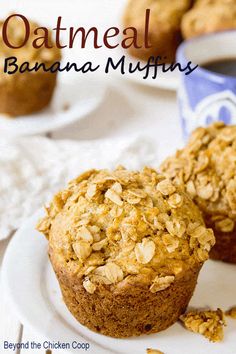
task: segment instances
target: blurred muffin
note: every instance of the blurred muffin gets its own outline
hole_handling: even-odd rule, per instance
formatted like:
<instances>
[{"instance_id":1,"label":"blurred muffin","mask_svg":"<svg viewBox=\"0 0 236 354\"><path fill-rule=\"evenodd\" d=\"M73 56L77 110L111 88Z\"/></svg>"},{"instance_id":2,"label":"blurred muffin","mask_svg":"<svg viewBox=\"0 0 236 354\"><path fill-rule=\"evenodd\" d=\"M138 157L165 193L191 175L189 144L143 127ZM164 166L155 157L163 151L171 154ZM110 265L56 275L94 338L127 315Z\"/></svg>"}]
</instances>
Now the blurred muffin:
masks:
<instances>
[{"instance_id":1,"label":"blurred muffin","mask_svg":"<svg viewBox=\"0 0 236 354\"><path fill-rule=\"evenodd\" d=\"M199 6L214 5L218 4L231 5L231 6L236 4L236 0L195 0L194 5L197 6Z\"/></svg>"},{"instance_id":2,"label":"blurred muffin","mask_svg":"<svg viewBox=\"0 0 236 354\"><path fill-rule=\"evenodd\" d=\"M0 76L0 112L13 117L30 114L39 111L48 105L51 101L56 83L57 73L45 72L41 69L38 71L27 72L21 73L17 72L10 75L5 73ZM33 32L36 27L39 27L38 24L29 21L31 28L31 34L27 43L24 47L17 49L11 49L5 45L1 33L0 37L1 61L0 65L3 66L5 58L15 56L17 59L17 63L19 66L26 61L29 62L30 67L34 66L36 62L40 63L44 63L48 66L52 65L55 61L60 61L61 57L60 50L55 47L48 49L44 47L39 49L34 49L32 45ZM23 43L25 35L25 29L23 21L15 17L8 22L8 36L10 43L14 44L14 46L18 46ZM54 44L50 33L49 44ZM0 31L2 31L3 22L0 22ZM9 67L9 71L15 68L13 67Z\"/></svg>"},{"instance_id":3,"label":"blurred muffin","mask_svg":"<svg viewBox=\"0 0 236 354\"><path fill-rule=\"evenodd\" d=\"M227 30L236 28L236 0L198 0L193 8L183 16L181 26L183 38L187 39L209 33Z\"/></svg>"},{"instance_id":4,"label":"blurred muffin","mask_svg":"<svg viewBox=\"0 0 236 354\"><path fill-rule=\"evenodd\" d=\"M138 41L141 45L143 41L145 30L145 24L144 17L146 9L151 9L149 35L149 42L152 47L147 49L145 48L137 49L132 46L129 50L130 54L141 59L146 60L151 56L161 56L164 62L171 62L175 61L176 50L181 41L181 36L180 25L182 17L186 11L191 7L191 0L175 0L171 1L161 0L129 0L124 15L123 22L125 27L132 26L138 29Z\"/></svg>"},{"instance_id":5,"label":"blurred muffin","mask_svg":"<svg viewBox=\"0 0 236 354\"><path fill-rule=\"evenodd\" d=\"M194 131L188 143L184 149L177 152L175 156L167 159L161 167L161 171L171 178L173 182L181 186L191 197L201 210L206 224L214 230L216 240L216 244L212 250L210 257L228 262L236 263L236 169L236 126L226 126L222 123L216 123L207 128L199 128Z\"/></svg>"},{"instance_id":6,"label":"blurred muffin","mask_svg":"<svg viewBox=\"0 0 236 354\"><path fill-rule=\"evenodd\" d=\"M92 330L113 337L127 337L161 331L173 324L185 310L193 293L199 272L203 263L208 257L208 253L215 241L213 231L206 228L199 210L185 193L181 192L168 180L147 167L142 172L132 172L119 167L116 171L94 170L86 172L70 183L68 188L56 195L47 211L47 216L38 224L38 230L44 233L49 240L49 255L60 285L64 300L68 308L78 321Z\"/></svg>"}]
</instances>

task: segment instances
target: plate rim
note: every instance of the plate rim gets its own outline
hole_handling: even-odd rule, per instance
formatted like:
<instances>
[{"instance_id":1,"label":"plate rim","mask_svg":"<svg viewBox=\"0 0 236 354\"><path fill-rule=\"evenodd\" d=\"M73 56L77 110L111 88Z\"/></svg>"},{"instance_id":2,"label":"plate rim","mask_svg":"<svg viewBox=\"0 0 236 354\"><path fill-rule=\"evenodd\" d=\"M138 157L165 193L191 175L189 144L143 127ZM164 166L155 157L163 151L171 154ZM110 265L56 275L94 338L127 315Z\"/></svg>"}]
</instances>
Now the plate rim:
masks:
<instances>
[{"instance_id":1,"label":"plate rim","mask_svg":"<svg viewBox=\"0 0 236 354\"><path fill-rule=\"evenodd\" d=\"M0 282L2 289L4 299L12 308L20 322L25 325L36 334L38 335L40 339L44 341L47 340L52 342L54 341L58 341L58 338L56 338L52 335L45 329L41 328L31 319L29 319L28 315L24 312L20 305L16 302L11 290L10 284L7 271L9 262L11 258L10 256L14 245L18 243L21 238L25 227L43 215L43 209L41 208L36 211L31 217L27 219L25 223L18 229L10 241L5 252L2 263L0 275ZM76 339L77 342L85 340L91 341L89 342L93 344L93 350L88 353L95 354L120 354L120 352L115 351L111 351L110 348L105 347L101 347L99 343L96 342L92 339L85 336L78 332ZM72 354L71 353L75 354L76 350L71 348L67 350L63 350L63 352ZM48 266L50 263L48 260Z\"/></svg>"},{"instance_id":2,"label":"plate rim","mask_svg":"<svg viewBox=\"0 0 236 354\"><path fill-rule=\"evenodd\" d=\"M49 127L45 126L44 125L30 128L28 131L23 131L17 132L17 126L13 127L6 127L8 128L1 127L1 132L0 136L4 135L9 138L15 138L23 136L30 136L44 134L56 131L71 124L84 120L88 115L92 113L101 105L105 98L108 91L109 81L105 80L101 77L97 75L96 79L90 76L87 78L80 78L80 83L89 82L90 87L95 82L99 84L99 95L96 95L96 99L93 99L92 105L84 107L82 115L78 116L72 111L52 112L47 112L47 118L45 119L50 119L50 116L55 118L54 123L49 121ZM26 115L21 116L17 117L7 117L3 115L5 114L0 114L0 124L3 125L5 119L8 123L12 120L23 119L27 120L28 116ZM70 84L68 83L70 82L62 77L58 79L58 80L52 100L54 99L56 94L59 87ZM35 119L40 120L44 114L46 109L50 109L51 102L47 107L41 111L30 114L31 119ZM64 116L64 121L62 122L55 119L56 115L60 116ZM75 118L66 119L67 115L70 118L72 114ZM79 102L73 105L74 110L79 103ZM91 100L91 97L88 99Z\"/></svg>"}]
</instances>

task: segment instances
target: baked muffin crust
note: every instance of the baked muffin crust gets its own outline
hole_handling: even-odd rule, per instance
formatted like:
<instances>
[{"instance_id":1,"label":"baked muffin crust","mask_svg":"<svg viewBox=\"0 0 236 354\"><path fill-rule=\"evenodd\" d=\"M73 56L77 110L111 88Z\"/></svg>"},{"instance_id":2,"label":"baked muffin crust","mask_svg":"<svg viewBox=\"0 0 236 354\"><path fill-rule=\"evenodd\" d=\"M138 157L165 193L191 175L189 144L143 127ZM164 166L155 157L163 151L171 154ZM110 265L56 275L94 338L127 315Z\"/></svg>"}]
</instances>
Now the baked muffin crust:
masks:
<instances>
[{"instance_id":1,"label":"baked muffin crust","mask_svg":"<svg viewBox=\"0 0 236 354\"><path fill-rule=\"evenodd\" d=\"M215 242L212 230L206 228L198 209L187 195L179 190L168 180L147 167L141 172L131 172L119 167L116 171L100 170L91 170L80 176L69 184L68 188L56 195L47 211L47 216L38 224L38 230L44 233L49 239L49 254L60 283L66 304L78 320L93 330L97 330L96 325L102 333L117 337L123 337L162 330L178 319L177 315L183 312L191 298L202 263L208 258L208 252ZM88 299L102 315L98 318L86 311L86 316L81 313L81 302L84 312ZM132 307L132 300L137 305L136 311ZM162 303L168 294L169 299ZM162 314L165 306L166 315ZM146 325L151 323L150 328Z\"/></svg>"},{"instance_id":2,"label":"baked muffin crust","mask_svg":"<svg viewBox=\"0 0 236 354\"><path fill-rule=\"evenodd\" d=\"M216 245L212 251L212 256L218 259L222 259L226 261L236 262L236 183L235 172L236 150L236 126L226 126L221 121L206 128L199 128L194 131L188 143L184 149L177 152L175 156L167 159L161 166L161 170L179 186L185 190L197 204L202 212L207 225L213 228L216 238Z\"/></svg>"},{"instance_id":3,"label":"baked muffin crust","mask_svg":"<svg viewBox=\"0 0 236 354\"><path fill-rule=\"evenodd\" d=\"M51 205L47 211L48 215L39 226L39 230L44 232L48 236L52 246L65 261L69 267L73 265L74 270L79 277L85 277L94 283L116 284L130 275L143 274L150 279L150 289L168 286L173 282L175 276L184 265L205 261L208 257L208 251L215 241L211 230L206 229L197 208L192 206L191 201L168 180L149 169L145 169L142 173L128 171L123 169L118 169L110 173L106 170L100 171L91 171L70 183L68 189L55 196Z\"/></svg>"}]
</instances>

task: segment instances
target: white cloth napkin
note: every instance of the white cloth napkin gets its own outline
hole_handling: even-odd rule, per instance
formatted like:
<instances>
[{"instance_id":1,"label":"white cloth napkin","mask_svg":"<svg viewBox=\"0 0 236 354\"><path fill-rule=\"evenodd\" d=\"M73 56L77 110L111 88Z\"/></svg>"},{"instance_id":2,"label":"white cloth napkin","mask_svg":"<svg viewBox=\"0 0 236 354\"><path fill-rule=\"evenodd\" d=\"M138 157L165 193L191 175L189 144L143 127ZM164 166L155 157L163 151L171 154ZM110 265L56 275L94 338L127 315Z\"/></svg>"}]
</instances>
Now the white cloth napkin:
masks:
<instances>
[{"instance_id":1,"label":"white cloth napkin","mask_svg":"<svg viewBox=\"0 0 236 354\"><path fill-rule=\"evenodd\" d=\"M52 140L42 137L24 137L14 141L4 140L0 140L0 240L9 236L12 231L20 227L26 218L33 214L37 209L49 201L53 194L59 189L64 187L69 180L75 177L83 171L92 168L112 168L121 164L130 169L137 169L145 165L153 166L157 166L158 162L156 147L149 139L142 137L136 137L107 140L81 141L64 141Z\"/></svg>"}]
</instances>

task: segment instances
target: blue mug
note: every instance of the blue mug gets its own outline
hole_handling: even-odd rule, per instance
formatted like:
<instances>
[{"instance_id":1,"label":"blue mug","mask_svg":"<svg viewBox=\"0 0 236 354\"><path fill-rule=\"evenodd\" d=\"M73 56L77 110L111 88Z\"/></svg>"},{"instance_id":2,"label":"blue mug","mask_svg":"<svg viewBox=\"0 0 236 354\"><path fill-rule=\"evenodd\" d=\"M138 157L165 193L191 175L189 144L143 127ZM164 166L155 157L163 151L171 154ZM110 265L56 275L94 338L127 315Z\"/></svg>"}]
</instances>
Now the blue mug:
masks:
<instances>
[{"instance_id":1,"label":"blue mug","mask_svg":"<svg viewBox=\"0 0 236 354\"><path fill-rule=\"evenodd\" d=\"M200 66L188 76L183 73L181 75L181 79L178 95L181 123L183 129L184 139L188 137L192 130L199 126L206 126L217 121L222 121L226 124L236 124L236 77L221 74L205 69L200 65L216 61L236 58L236 30L231 30L202 36L182 43L178 49L177 56L177 61L186 66L189 61Z\"/></svg>"}]
</instances>

